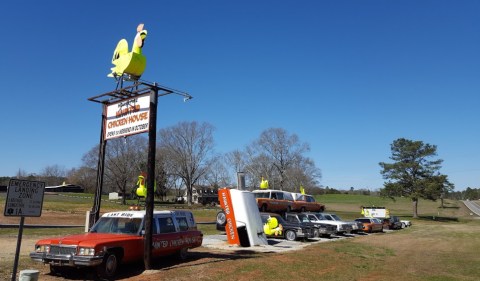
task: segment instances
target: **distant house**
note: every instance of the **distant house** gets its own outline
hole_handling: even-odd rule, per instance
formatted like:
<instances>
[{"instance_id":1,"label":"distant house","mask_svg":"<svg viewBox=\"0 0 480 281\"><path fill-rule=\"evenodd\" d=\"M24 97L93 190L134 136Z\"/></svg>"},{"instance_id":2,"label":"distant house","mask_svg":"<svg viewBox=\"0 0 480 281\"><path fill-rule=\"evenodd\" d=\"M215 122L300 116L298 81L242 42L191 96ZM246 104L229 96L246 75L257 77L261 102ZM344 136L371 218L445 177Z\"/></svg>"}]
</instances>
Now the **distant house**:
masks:
<instances>
[{"instance_id":1,"label":"distant house","mask_svg":"<svg viewBox=\"0 0 480 281\"><path fill-rule=\"evenodd\" d=\"M45 192L65 192L80 193L84 193L84 188L80 186L72 184L65 184L64 182L64 184L56 186L49 186L45 187Z\"/></svg>"},{"instance_id":2,"label":"distant house","mask_svg":"<svg viewBox=\"0 0 480 281\"><path fill-rule=\"evenodd\" d=\"M219 204L218 195L217 189L205 187L196 187L198 188L193 187L192 190L192 203L196 204L209 205L214 205ZM187 202L187 191L185 190L183 197L181 197L176 201Z\"/></svg>"}]
</instances>

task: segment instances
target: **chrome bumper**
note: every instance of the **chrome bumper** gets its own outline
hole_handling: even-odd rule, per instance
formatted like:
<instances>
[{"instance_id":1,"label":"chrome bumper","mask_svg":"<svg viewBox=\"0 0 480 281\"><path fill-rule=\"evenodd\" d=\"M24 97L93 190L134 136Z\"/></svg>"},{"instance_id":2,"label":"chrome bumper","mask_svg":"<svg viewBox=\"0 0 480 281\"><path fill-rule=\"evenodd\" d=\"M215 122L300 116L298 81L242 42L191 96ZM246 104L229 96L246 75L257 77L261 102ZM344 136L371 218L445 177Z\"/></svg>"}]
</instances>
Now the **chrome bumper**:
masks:
<instances>
[{"instance_id":1,"label":"chrome bumper","mask_svg":"<svg viewBox=\"0 0 480 281\"><path fill-rule=\"evenodd\" d=\"M29 257L34 261L35 261L58 266L81 267L85 267L96 266L100 265L103 261L103 256L83 256L67 255L63 255L43 253L32 252Z\"/></svg>"}]
</instances>

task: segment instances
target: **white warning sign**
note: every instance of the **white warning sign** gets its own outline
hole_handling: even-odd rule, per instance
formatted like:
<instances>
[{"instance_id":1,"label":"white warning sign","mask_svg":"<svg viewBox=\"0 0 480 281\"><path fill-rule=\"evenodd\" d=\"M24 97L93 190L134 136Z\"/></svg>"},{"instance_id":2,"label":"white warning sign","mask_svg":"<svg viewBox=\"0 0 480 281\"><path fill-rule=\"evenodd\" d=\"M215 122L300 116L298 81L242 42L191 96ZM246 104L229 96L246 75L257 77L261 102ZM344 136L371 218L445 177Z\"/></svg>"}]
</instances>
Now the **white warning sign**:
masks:
<instances>
[{"instance_id":1,"label":"white warning sign","mask_svg":"<svg viewBox=\"0 0 480 281\"><path fill-rule=\"evenodd\" d=\"M45 187L45 182L11 179L9 183L5 205L4 216L34 217L38 217L41 216Z\"/></svg>"}]
</instances>

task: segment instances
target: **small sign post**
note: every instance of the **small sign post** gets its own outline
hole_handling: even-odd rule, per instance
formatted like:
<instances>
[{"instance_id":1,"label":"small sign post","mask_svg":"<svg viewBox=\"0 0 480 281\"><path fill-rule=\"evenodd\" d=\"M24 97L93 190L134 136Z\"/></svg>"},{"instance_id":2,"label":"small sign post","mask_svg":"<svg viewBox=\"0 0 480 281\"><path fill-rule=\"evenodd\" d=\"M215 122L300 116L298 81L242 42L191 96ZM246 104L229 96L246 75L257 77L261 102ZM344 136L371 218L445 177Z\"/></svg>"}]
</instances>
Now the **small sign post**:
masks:
<instances>
[{"instance_id":1,"label":"small sign post","mask_svg":"<svg viewBox=\"0 0 480 281\"><path fill-rule=\"evenodd\" d=\"M16 281L16 274L23 232L24 220L25 217L40 217L42 212L45 184L44 182L13 179L11 179L8 188L4 212L4 216L15 216L20 217L20 222L19 231L17 239L17 245L13 270L11 281Z\"/></svg>"}]
</instances>

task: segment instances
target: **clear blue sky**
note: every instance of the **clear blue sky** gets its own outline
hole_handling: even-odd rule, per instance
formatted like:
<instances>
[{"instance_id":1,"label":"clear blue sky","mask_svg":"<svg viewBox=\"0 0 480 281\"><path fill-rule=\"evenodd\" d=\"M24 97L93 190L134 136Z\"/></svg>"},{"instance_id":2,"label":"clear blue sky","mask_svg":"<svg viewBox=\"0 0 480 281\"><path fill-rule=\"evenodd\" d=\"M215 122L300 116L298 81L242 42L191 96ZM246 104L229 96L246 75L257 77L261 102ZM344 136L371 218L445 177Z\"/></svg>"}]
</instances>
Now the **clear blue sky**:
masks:
<instances>
[{"instance_id":1,"label":"clear blue sky","mask_svg":"<svg viewBox=\"0 0 480 281\"><path fill-rule=\"evenodd\" d=\"M480 186L480 1L171 1L19 1L2 2L0 71L2 106L0 113L2 122L0 176L14 176L20 168L29 173L38 173L46 166L59 165L69 169L81 165L81 156L99 142L101 106L86 99L115 89L115 82L106 76L110 70L112 53L119 39L126 38L131 45L138 23L143 22L149 33L143 51L147 58L147 68L142 78L190 93L195 98L185 104L179 96L161 97L159 103L158 128L174 125L181 121L209 122L216 127L215 138L217 152L221 153L243 148L268 128L280 126L311 145L310 156L322 172L321 185L339 188L381 188L383 183L378 162L389 161L391 142L401 137L438 145L438 157L444 160L442 173L447 174L458 190Z\"/></svg>"}]
</instances>

